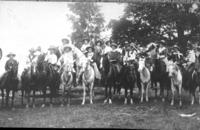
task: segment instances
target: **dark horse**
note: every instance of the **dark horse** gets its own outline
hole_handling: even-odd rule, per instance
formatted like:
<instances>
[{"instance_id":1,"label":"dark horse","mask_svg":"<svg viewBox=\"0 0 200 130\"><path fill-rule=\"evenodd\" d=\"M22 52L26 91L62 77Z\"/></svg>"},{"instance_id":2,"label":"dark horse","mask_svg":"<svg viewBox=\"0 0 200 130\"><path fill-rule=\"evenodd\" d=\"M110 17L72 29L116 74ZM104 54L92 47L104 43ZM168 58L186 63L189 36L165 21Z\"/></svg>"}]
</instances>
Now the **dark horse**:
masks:
<instances>
[{"instance_id":1,"label":"dark horse","mask_svg":"<svg viewBox=\"0 0 200 130\"><path fill-rule=\"evenodd\" d=\"M118 71L116 66L116 62L115 64L116 61L112 62L109 61L108 56L109 55L105 55L103 56L102 67L102 78L105 88L105 93L106 99L104 101L105 104L108 100L110 105L111 103L112 105L112 99L111 101L112 95L111 90L113 86L114 90L117 89L115 88L121 88L118 86L120 82L120 73L122 73ZM109 92L107 92L107 91L109 87ZM118 90L119 93L119 89Z\"/></svg>"},{"instance_id":2,"label":"dark horse","mask_svg":"<svg viewBox=\"0 0 200 130\"><path fill-rule=\"evenodd\" d=\"M183 72L183 88L191 94L191 105L193 105L195 100L195 92L198 86L199 88L200 86L200 64L199 59L200 57L196 57L196 59L195 63L190 64L187 68L188 69L183 69L182 74ZM200 89L198 93L199 95L199 105L200 103Z\"/></svg>"},{"instance_id":3,"label":"dark horse","mask_svg":"<svg viewBox=\"0 0 200 130\"><path fill-rule=\"evenodd\" d=\"M8 108L8 104L10 91L12 91L12 103L11 107L15 106L14 105L14 102L15 92L17 92L18 88L19 80L17 76L18 72L18 64L17 66L13 65L12 65L10 69L10 70L3 74L3 75L0 80L0 86L2 94L2 107L4 104L4 89L6 92L6 105Z\"/></svg>"},{"instance_id":4,"label":"dark horse","mask_svg":"<svg viewBox=\"0 0 200 130\"><path fill-rule=\"evenodd\" d=\"M151 68L152 66L151 75L151 85L154 86L155 86L155 95L157 98L157 92L158 82L160 86L160 96L162 97L162 101L165 101L164 94L164 90L167 89L165 90L170 90L170 82L171 84L170 79L168 75L167 68L167 67L164 61L160 59L152 59L152 64Z\"/></svg>"},{"instance_id":5,"label":"dark horse","mask_svg":"<svg viewBox=\"0 0 200 130\"><path fill-rule=\"evenodd\" d=\"M124 86L125 92L125 97L124 104L127 104L128 90L129 88L130 92L130 104L133 104L133 87L134 89L137 85L137 82L139 77L137 77L138 75L138 70L137 72L138 66L138 64L134 61L130 61L125 65L124 65L122 69L121 81L123 88Z\"/></svg>"},{"instance_id":6,"label":"dark horse","mask_svg":"<svg viewBox=\"0 0 200 130\"><path fill-rule=\"evenodd\" d=\"M52 98L56 96L57 93L56 93L59 88L60 81L58 72L55 70L53 68L50 64L43 60L45 55L40 55L39 59L37 64L32 64L30 68L24 70L24 71L22 74L21 81L22 79L22 104L23 102L23 96L25 91L27 95L28 93L28 102L27 107L29 107L30 103L30 93L33 92L33 107L35 107L35 103L36 91L42 91L43 93L43 103L42 107L46 106L45 105L46 99L46 93L48 86L50 89L50 103L52 106Z\"/></svg>"}]
</instances>

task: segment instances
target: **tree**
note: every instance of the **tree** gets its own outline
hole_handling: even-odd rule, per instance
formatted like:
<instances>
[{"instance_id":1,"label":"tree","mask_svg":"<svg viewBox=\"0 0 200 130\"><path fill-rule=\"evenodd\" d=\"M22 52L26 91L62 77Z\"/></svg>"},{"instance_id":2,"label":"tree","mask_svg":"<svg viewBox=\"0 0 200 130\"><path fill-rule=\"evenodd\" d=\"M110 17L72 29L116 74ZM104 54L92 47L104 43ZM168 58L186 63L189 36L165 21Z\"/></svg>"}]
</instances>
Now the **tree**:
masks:
<instances>
[{"instance_id":1,"label":"tree","mask_svg":"<svg viewBox=\"0 0 200 130\"><path fill-rule=\"evenodd\" d=\"M199 18L198 19L200 10L198 9L191 11L192 4L172 3L129 3L125 9L125 12L123 16L120 20L116 21L112 25L112 38L116 41L120 41L121 37L128 39L130 41L137 42L143 45L145 45L151 42L159 41L164 40L170 46L174 44L178 44L182 49L182 51L186 51L187 42L195 36L196 36L199 31L200 27Z\"/></svg>"},{"instance_id":2,"label":"tree","mask_svg":"<svg viewBox=\"0 0 200 130\"><path fill-rule=\"evenodd\" d=\"M68 5L69 9L73 12L73 14L68 16L68 17L73 23L73 32L71 36L72 42L78 44L76 43L80 43L80 40L81 42L83 38L87 38L92 39L92 38L97 39L100 37L100 33L102 30L104 26L104 20L103 16L100 12L100 5L99 7L96 3L90 2L76 2L78 3L73 3Z\"/></svg>"}]
</instances>

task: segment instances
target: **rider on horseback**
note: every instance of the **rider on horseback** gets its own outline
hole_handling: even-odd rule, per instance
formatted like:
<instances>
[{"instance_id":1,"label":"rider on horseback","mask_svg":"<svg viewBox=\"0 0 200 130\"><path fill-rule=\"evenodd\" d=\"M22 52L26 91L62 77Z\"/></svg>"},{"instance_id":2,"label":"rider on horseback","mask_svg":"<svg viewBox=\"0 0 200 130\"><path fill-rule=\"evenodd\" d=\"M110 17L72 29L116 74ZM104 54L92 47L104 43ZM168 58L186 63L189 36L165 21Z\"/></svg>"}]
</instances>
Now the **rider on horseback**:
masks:
<instances>
[{"instance_id":1,"label":"rider on horseback","mask_svg":"<svg viewBox=\"0 0 200 130\"><path fill-rule=\"evenodd\" d=\"M56 54L54 52L55 47L54 46L50 46L48 49L48 52L46 56L44 61L47 61L50 65L51 66L55 69L57 61L58 60Z\"/></svg>"},{"instance_id":2,"label":"rider on horseback","mask_svg":"<svg viewBox=\"0 0 200 130\"><path fill-rule=\"evenodd\" d=\"M17 60L14 59L15 56L17 56L13 53L10 53L6 56L10 58L9 59L6 63L5 65L5 69L8 73L14 66L16 69L16 71L17 72L18 67L18 63ZM17 73L16 73L15 74L16 78L17 77Z\"/></svg>"},{"instance_id":3,"label":"rider on horseback","mask_svg":"<svg viewBox=\"0 0 200 130\"><path fill-rule=\"evenodd\" d=\"M97 79L101 79L101 75L99 71L96 63L94 59L94 48L91 46L90 46L85 49L87 50L86 55L87 59L89 60L93 67L95 72L95 76Z\"/></svg>"},{"instance_id":4,"label":"rider on horseback","mask_svg":"<svg viewBox=\"0 0 200 130\"><path fill-rule=\"evenodd\" d=\"M60 57L57 63L58 66L61 66L59 72L61 71L62 73L62 70L67 68L71 70L68 71L75 72L74 67L73 69L74 65L74 59L71 45L66 44L63 48L63 50L64 54Z\"/></svg>"},{"instance_id":5,"label":"rider on horseback","mask_svg":"<svg viewBox=\"0 0 200 130\"><path fill-rule=\"evenodd\" d=\"M125 57L124 55L123 60L124 64L126 64L132 62L136 62L137 49L136 48L134 43L131 43L130 46L127 47L127 51L125 51Z\"/></svg>"},{"instance_id":6,"label":"rider on horseback","mask_svg":"<svg viewBox=\"0 0 200 130\"><path fill-rule=\"evenodd\" d=\"M120 72L121 68L120 61L121 63L121 54L117 49L117 44L113 43L111 45L112 50L108 53L108 58L110 62L110 63L114 63L114 65L116 65L118 73Z\"/></svg>"}]
</instances>

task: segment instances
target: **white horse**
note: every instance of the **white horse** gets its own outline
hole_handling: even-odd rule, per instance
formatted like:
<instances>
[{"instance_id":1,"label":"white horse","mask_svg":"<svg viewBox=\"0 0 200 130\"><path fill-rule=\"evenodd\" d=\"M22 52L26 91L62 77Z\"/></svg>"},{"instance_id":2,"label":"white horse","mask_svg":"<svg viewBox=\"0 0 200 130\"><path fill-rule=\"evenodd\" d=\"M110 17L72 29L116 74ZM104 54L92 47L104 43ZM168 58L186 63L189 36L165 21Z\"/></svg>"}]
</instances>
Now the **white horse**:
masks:
<instances>
[{"instance_id":1,"label":"white horse","mask_svg":"<svg viewBox=\"0 0 200 130\"><path fill-rule=\"evenodd\" d=\"M181 97L182 89L182 75L179 67L174 63L169 63L167 69L168 67L167 71L169 72L169 76L171 79L171 84L172 98L171 105L174 105L174 99L176 87L178 87L179 96L180 97L179 104L181 107L182 105L182 101Z\"/></svg>"},{"instance_id":2,"label":"white horse","mask_svg":"<svg viewBox=\"0 0 200 130\"><path fill-rule=\"evenodd\" d=\"M141 89L141 97L140 101L143 102L144 91L146 96L146 100L147 102L149 101L148 92L151 81L150 79L151 79L150 71L149 70L145 65L145 58L141 58L143 57L139 58L139 66L138 70L140 74Z\"/></svg>"},{"instance_id":3,"label":"white horse","mask_svg":"<svg viewBox=\"0 0 200 130\"><path fill-rule=\"evenodd\" d=\"M95 73L93 67L92 67L90 62L88 59L88 63L87 61L85 69L77 67L80 68L77 71L77 77L76 82L77 80L78 82L80 75L82 79L83 93L82 105L86 104L85 103L86 93L86 85L89 88L90 94L89 93L90 97L90 104L93 104L94 88L92 87L94 87ZM84 70L81 70L82 69Z\"/></svg>"}]
</instances>

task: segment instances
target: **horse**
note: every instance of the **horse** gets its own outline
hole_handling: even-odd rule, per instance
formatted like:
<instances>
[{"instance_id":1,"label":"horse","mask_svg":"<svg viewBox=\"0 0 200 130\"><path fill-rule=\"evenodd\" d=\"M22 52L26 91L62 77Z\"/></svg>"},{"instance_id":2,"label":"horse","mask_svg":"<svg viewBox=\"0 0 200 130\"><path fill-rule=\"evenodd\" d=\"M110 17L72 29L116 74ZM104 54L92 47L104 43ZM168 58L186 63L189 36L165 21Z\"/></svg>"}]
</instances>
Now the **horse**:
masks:
<instances>
[{"instance_id":1,"label":"horse","mask_svg":"<svg viewBox=\"0 0 200 130\"><path fill-rule=\"evenodd\" d=\"M171 81L171 85L172 97L171 104L169 104L173 106L174 105L174 101L175 91L178 87L179 99L179 106L182 106L182 101L181 97L182 91L182 82L183 78L182 80L182 75L181 71L179 67L176 63L171 63L167 65L169 66L168 67L167 71L169 72L169 76Z\"/></svg>"},{"instance_id":2,"label":"horse","mask_svg":"<svg viewBox=\"0 0 200 130\"><path fill-rule=\"evenodd\" d=\"M61 73L61 77L60 78L61 82L60 87L62 91L62 101L61 105L62 107L64 106L65 98L65 92L67 88L67 102L69 107L70 103L70 100L71 90L73 82L73 77L72 68L71 68L67 65L63 65L63 67L62 65L60 69Z\"/></svg>"},{"instance_id":3,"label":"horse","mask_svg":"<svg viewBox=\"0 0 200 130\"><path fill-rule=\"evenodd\" d=\"M123 88L124 86L125 92L125 97L124 104L127 104L127 96L128 98L127 94L128 95L127 91L129 88L130 92L130 104L133 104L133 87L134 89L137 85L137 80L138 82L137 77L138 79L137 75L138 71L137 73L137 66L132 62L134 61L129 61L127 64L122 67L122 76L121 81Z\"/></svg>"},{"instance_id":4,"label":"horse","mask_svg":"<svg viewBox=\"0 0 200 130\"><path fill-rule=\"evenodd\" d=\"M142 57L140 57L139 60L138 65L139 63L138 71L140 75L141 89L141 95L140 102L143 102L144 94L145 92L146 98L147 103L149 101L148 92L151 81L151 75L149 69L146 67L145 62L146 58Z\"/></svg>"},{"instance_id":5,"label":"horse","mask_svg":"<svg viewBox=\"0 0 200 130\"><path fill-rule=\"evenodd\" d=\"M195 63L190 64L187 69L184 69L183 74L183 87L187 92L188 90L191 96L191 105L193 105L195 100L195 92L198 87L200 87L200 70L199 57L196 57L196 59ZM199 105L200 103L200 89L199 91Z\"/></svg>"},{"instance_id":6,"label":"horse","mask_svg":"<svg viewBox=\"0 0 200 130\"><path fill-rule=\"evenodd\" d=\"M107 54L102 57L103 59L101 63L102 69L102 77L105 87L105 95L106 99L104 101L105 104L108 100L110 105L111 103L112 105L112 101L111 99L112 95L111 90L113 86L114 89L114 93L117 87L118 89L118 94L120 91L120 87L118 86L120 83L120 79L121 69L119 73L117 66L116 67L116 63L117 61L110 62L108 58L108 55ZM107 92L107 91L109 87L109 92Z\"/></svg>"},{"instance_id":7,"label":"horse","mask_svg":"<svg viewBox=\"0 0 200 130\"><path fill-rule=\"evenodd\" d=\"M151 83L152 87L154 84L155 88L155 95L157 98L157 90L158 84L159 82L160 90L160 95L162 99L163 103L165 100L164 95L164 91L165 89L170 90L170 79L168 75L167 69L167 65L166 64L163 60L159 59L154 59L152 63L151 70Z\"/></svg>"},{"instance_id":8,"label":"horse","mask_svg":"<svg viewBox=\"0 0 200 130\"><path fill-rule=\"evenodd\" d=\"M90 92L89 91L90 95L89 93L90 97L90 104L93 104L94 87L95 75L95 73L93 67L92 68L91 63L89 60L86 62L86 66L84 70L81 70L84 68L77 67L80 69L77 69L77 82L81 75L82 83L81 81L83 88L83 97L81 105L84 105L85 104L86 90L86 86L88 87Z\"/></svg>"},{"instance_id":9,"label":"horse","mask_svg":"<svg viewBox=\"0 0 200 130\"><path fill-rule=\"evenodd\" d=\"M19 83L19 78L17 77L18 71L18 63L15 67L15 65L12 65L8 71L4 73L0 80L0 87L2 94L2 107L4 104L4 89L6 92L6 107L10 106L9 105L9 99L10 91L12 91L12 100L11 107L15 106L14 105L14 102L15 92L17 92L19 85L18 87Z\"/></svg>"}]
</instances>

